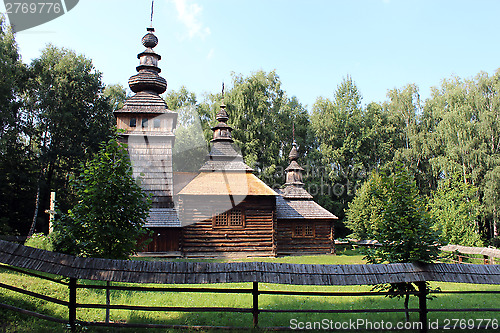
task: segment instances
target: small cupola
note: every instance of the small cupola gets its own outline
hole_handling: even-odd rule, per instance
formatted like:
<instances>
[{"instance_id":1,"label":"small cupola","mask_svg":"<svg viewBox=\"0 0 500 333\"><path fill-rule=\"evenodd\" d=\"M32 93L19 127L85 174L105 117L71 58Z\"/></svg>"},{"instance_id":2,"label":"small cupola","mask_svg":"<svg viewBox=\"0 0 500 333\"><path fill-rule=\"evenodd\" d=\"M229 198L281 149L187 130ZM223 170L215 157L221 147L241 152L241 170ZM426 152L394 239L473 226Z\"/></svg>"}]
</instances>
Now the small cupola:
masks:
<instances>
[{"instance_id":1,"label":"small cupola","mask_svg":"<svg viewBox=\"0 0 500 333\"><path fill-rule=\"evenodd\" d=\"M290 162L289 166L285 169L286 173L286 180L285 187L283 191L283 197L287 199L310 199L314 198L302 187L304 186L302 173L304 170L297 162L299 156L298 149L297 145L294 138L292 145L292 148L289 154L289 158Z\"/></svg>"}]
</instances>

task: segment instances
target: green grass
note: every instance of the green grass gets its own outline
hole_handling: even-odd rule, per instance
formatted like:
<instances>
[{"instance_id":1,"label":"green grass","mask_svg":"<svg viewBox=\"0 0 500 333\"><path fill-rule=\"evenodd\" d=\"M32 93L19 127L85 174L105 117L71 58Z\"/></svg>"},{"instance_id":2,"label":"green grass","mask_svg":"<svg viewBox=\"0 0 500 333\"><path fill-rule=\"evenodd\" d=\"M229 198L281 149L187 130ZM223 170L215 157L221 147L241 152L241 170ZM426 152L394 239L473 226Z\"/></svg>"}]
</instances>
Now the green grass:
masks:
<instances>
[{"instance_id":1,"label":"green grass","mask_svg":"<svg viewBox=\"0 0 500 333\"><path fill-rule=\"evenodd\" d=\"M334 264L338 265L343 264L367 264L366 260L363 259L364 255L363 255L357 251L349 249L338 251L336 255L315 255L293 256L284 256L275 258L269 257L262 257L239 259L224 258L208 259L186 259L182 258L178 259L168 258L146 257L134 257L133 260L152 261L196 262L269 262L280 263L303 264Z\"/></svg>"},{"instance_id":2,"label":"green grass","mask_svg":"<svg viewBox=\"0 0 500 333\"><path fill-rule=\"evenodd\" d=\"M203 293L170 293L111 291L111 304L145 305L150 306L219 307L234 307L251 308L253 296L249 295ZM402 300L388 298L381 296L357 297L329 297L260 295L259 300L260 309L380 309L384 308L395 309L403 308ZM119 322L191 325L213 325L251 327L252 322L252 314L212 313L177 313L126 311L111 310L111 320ZM326 319L338 322L363 319L373 322L382 320L394 323L404 321L404 313L332 314L261 313L259 317L259 326L290 326L290 320L315 322ZM68 331L63 325L30 317L7 310L0 309L0 332L46 332L55 333ZM0 268L0 282L61 299L68 300L68 287ZM437 294L435 299L428 302L428 308L500 308L499 294L478 295L469 294ZM0 289L0 302L65 319L67 318L67 308L30 297ZM364 263L362 256L355 252L349 250L334 256L313 256L248 259L254 261L319 264L353 264ZM350 292L369 291L372 286L300 286L265 284L259 284L259 289L267 290L318 291ZM445 319L464 319L495 318L500 321L500 314L496 312L477 313L473 312L459 313L452 312L446 313L429 313L431 322L439 319L442 325ZM500 286L444 283L431 283L433 288L440 287L443 291L454 290L470 291L481 290L500 291ZM78 289L77 303L105 303L105 291ZM104 310L79 309L77 315L79 319L87 321L104 321ZM219 288L252 288L250 283L233 284L193 285L192 286ZM136 329L81 328L84 332L142 332ZM410 308L418 308L416 297L412 297ZM415 322L419 315L415 313L410 316ZM95 284L101 282L83 281Z\"/></svg>"}]
</instances>

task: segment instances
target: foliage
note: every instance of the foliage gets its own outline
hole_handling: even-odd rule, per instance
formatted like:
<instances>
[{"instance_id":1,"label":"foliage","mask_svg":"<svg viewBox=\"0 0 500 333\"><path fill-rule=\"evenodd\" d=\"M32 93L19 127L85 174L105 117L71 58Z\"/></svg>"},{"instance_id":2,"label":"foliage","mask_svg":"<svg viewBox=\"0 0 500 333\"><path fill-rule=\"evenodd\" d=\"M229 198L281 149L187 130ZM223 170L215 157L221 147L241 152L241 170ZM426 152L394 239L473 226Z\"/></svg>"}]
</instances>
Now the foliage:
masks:
<instances>
[{"instance_id":1,"label":"foliage","mask_svg":"<svg viewBox=\"0 0 500 333\"><path fill-rule=\"evenodd\" d=\"M378 241L381 245L366 250L366 258L369 263L401 263L420 262L429 263L438 258L439 237L431 228L431 219L426 210L423 200L419 196L415 180L407 169L399 165L392 173L387 169L380 172L373 172L357 194L353 202L349 205L348 218L348 223L358 236L365 236L369 239ZM378 284L374 289L398 293L397 297L405 296L404 308L408 310L409 295L418 289L413 283L395 283L393 284ZM409 315L407 311L407 320L409 320Z\"/></svg>"},{"instance_id":2,"label":"foliage","mask_svg":"<svg viewBox=\"0 0 500 333\"><path fill-rule=\"evenodd\" d=\"M51 251L54 249L51 237L47 236L42 233L36 233L27 239L27 240L24 245L27 246L44 250Z\"/></svg>"},{"instance_id":3,"label":"foliage","mask_svg":"<svg viewBox=\"0 0 500 333\"><path fill-rule=\"evenodd\" d=\"M492 241L495 242L495 234L497 239L498 244L494 243L492 245L500 248L498 240L500 240L499 234L500 201L500 166L496 166L486 174L485 178L484 187L484 205L486 212L490 216L491 220L490 236L492 236Z\"/></svg>"},{"instance_id":4,"label":"foliage","mask_svg":"<svg viewBox=\"0 0 500 333\"><path fill-rule=\"evenodd\" d=\"M110 104L112 111L115 111L120 109L123 108L125 102L127 98L126 90L125 89L122 85L118 84L114 84L112 85L108 85L104 88L103 92L103 96L107 99L109 104Z\"/></svg>"},{"instance_id":5,"label":"foliage","mask_svg":"<svg viewBox=\"0 0 500 333\"><path fill-rule=\"evenodd\" d=\"M204 162L208 152L207 145L204 135L204 126L208 131L208 122L202 124L200 120L199 108L197 102L195 94L188 91L183 85L179 91L169 91L165 98L166 102L170 109L178 113L177 127L175 131L175 144L173 148L173 167L175 172L197 172Z\"/></svg>"},{"instance_id":6,"label":"foliage","mask_svg":"<svg viewBox=\"0 0 500 333\"><path fill-rule=\"evenodd\" d=\"M431 228L431 219L422 200L419 196L415 181L409 172L402 167L398 167L393 173L385 169L379 173L373 172L349 206L348 216L350 225L358 234L363 233L367 238L380 242L381 246L369 249L367 253L367 259L369 263L386 263L431 262L437 258L438 252L438 236Z\"/></svg>"},{"instance_id":7,"label":"foliage","mask_svg":"<svg viewBox=\"0 0 500 333\"><path fill-rule=\"evenodd\" d=\"M288 98L281 87L281 80L275 71L269 72L258 71L247 77L233 73L233 86L225 95L224 100L229 117L228 123L234 128L233 135L236 145L240 148L246 163L257 171L260 178L273 187L278 187L284 183L284 170L288 165L288 156L293 139L292 127L295 126L296 140L303 153L308 153L311 141L308 137L308 118L307 111L298 101L295 97ZM209 96L211 104L203 106L210 114L211 125L215 125L215 115L219 109L223 97L219 94Z\"/></svg>"},{"instance_id":8,"label":"foliage","mask_svg":"<svg viewBox=\"0 0 500 333\"><path fill-rule=\"evenodd\" d=\"M33 190L36 180L36 170L33 164L34 155L29 148L29 142L24 134L29 128L23 113L23 102L22 97L26 90L27 68L21 61L17 45L12 31L6 26L3 18L0 14L0 78L0 136L0 233L17 234L26 230L33 212Z\"/></svg>"},{"instance_id":9,"label":"foliage","mask_svg":"<svg viewBox=\"0 0 500 333\"><path fill-rule=\"evenodd\" d=\"M378 172L373 171L367 181L361 186L353 200L349 204L349 208L346 213L346 225L353 232L352 236L357 239L375 239L376 235L378 234L383 211L383 199L377 194L382 184L382 178Z\"/></svg>"},{"instance_id":10,"label":"foliage","mask_svg":"<svg viewBox=\"0 0 500 333\"><path fill-rule=\"evenodd\" d=\"M460 181L460 175L457 177L442 180L429 202L430 212L435 221L434 227L440 234L443 242L460 245L478 247L483 246L480 236L478 232L479 218L481 214L482 208L478 198L478 190L475 186Z\"/></svg>"},{"instance_id":11,"label":"foliage","mask_svg":"<svg viewBox=\"0 0 500 333\"><path fill-rule=\"evenodd\" d=\"M132 167L126 150L115 137L106 144L101 144L101 149L95 157L84 166L80 175L73 180L72 184L79 202L53 226L56 234L56 249L63 252L86 256L106 258L124 259L136 251L139 238L147 232L143 227L149 213L150 201L133 178Z\"/></svg>"},{"instance_id":12,"label":"foliage","mask_svg":"<svg viewBox=\"0 0 500 333\"><path fill-rule=\"evenodd\" d=\"M322 164L326 166L327 178L329 189L327 193L335 204L329 207L343 222L345 212L354 195L371 171L380 167L393 160L395 151L401 147L402 143L398 133L400 126L391 114L387 107L376 103L370 103L366 108L361 105L362 97L353 79L348 75L338 86L334 94L333 100L321 97L317 99L312 109L311 126L319 142ZM341 237L346 232L341 232Z\"/></svg>"},{"instance_id":13,"label":"foliage","mask_svg":"<svg viewBox=\"0 0 500 333\"><path fill-rule=\"evenodd\" d=\"M200 119L196 111L196 107L197 103L196 95L192 92L188 91L185 86L181 86L179 91L172 90L167 93L165 97L165 100L169 108L174 111L178 112L178 125L183 126L191 125Z\"/></svg>"},{"instance_id":14,"label":"foliage","mask_svg":"<svg viewBox=\"0 0 500 333\"><path fill-rule=\"evenodd\" d=\"M62 49L49 45L42 52L40 57L32 61L29 67L30 77L28 84L29 89L25 97L25 102L27 107L25 116L30 129L23 134L29 138L30 146L36 154L36 167L38 171L38 188L41 206L39 210L43 212L47 207L49 193L51 189L55 189L60 199L58 203L60 208L64 210L72 204L73 196L68 185L69 176L78 169L79 164L90 158L99 148L99 144L111 135L114 120L111 111L111 106L103 95L103 85L101 81L101 73L94 68L92 61L70 50ZM47 222L44 218L46 227Z\"/></svg>"}]
</instances>

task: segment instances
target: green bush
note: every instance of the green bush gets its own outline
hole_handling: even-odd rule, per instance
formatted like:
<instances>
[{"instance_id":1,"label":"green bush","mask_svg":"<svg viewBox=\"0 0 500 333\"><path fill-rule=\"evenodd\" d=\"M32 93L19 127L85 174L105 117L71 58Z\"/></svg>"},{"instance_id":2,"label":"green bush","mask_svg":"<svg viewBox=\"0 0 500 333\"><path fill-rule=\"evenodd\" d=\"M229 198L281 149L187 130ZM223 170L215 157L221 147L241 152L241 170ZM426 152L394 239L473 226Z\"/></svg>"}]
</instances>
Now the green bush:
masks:
<instances>
[{"instance_id":1,"label":"green bush","mask_svg":"<svg viewBox=\"0 0 500 333\"><path fill-rule=\"evenodd\" d=\"M27 240L24 245L27 246L44 250L53 251L53 245L50 236L47 236L41 233L35 233L29 238Z\"/></svg>"}]
</instances>

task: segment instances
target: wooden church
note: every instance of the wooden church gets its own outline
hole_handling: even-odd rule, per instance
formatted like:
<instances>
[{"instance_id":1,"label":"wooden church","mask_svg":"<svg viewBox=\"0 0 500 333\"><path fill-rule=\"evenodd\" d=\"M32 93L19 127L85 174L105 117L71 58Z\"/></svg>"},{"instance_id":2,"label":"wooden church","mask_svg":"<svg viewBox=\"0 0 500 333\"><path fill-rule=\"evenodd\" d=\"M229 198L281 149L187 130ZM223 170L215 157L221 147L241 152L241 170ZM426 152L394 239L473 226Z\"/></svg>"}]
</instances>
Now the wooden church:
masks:
<instances>
[{"instance_id":1,"label":"wooden church","mask_svg":"<svg viewBox=\"0 0 500 333\"><path fill-rule=\"evenodd\" d=\"M138 73L129 79L129 87L135 94L126 101L122 109L115 111L118 128L123 130L122 141L126 143L134 170L134 176L138 179L143 190L152 196L153 202L149 217L145 226L152 231L152 241L139 251L156 254L165 253L191 257L226 256L272 256L290 254L305 254L334 253L334 234L333 223L336 217L313 201L311 196L304 188L302 169L297 161L299 157L295 141L289 156L290 160L284 189L277 193L253 174L253 170L245 164L242 156L233 145L232 127L228 125L229 118L223 102L216 116L217 124L213 129L210 151L198 174L174 193L174 174L172 164L172 149L174 145L177 114L170 110L160 95L166 91L167 81L159 75L158 61L162 58L152 49L159 43L153 28L149 28L141 43L147 48L137 56L141 64L136 68Z\"/></svg>"}]
</instances>

